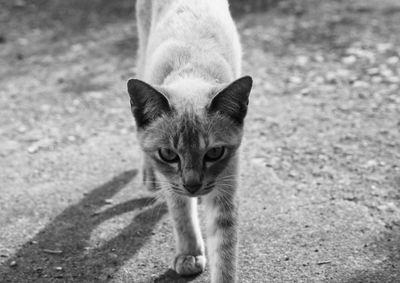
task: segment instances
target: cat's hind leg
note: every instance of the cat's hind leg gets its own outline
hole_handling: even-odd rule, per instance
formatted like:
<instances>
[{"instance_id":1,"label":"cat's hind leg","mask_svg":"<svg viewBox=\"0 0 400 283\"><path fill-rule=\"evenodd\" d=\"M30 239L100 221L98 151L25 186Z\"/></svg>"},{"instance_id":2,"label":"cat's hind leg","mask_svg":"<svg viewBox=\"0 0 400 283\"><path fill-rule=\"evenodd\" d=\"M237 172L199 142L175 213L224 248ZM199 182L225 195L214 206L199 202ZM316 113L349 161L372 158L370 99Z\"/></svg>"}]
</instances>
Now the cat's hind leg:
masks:
<instances>
[{"instance_id":1,"label":"cat's hind leg","mask_svg":"<svg viewBox=\"0 0 400 283\"><path fill-rule=\"evenodd\" d=\"M183 275L194 275L204 271L206 264L203 239L201 235L199 222L197 212L197 198L191 198L174 194L175 193L169 193L167 200L169 211L173 222L176 245L176 255L173 263L173 267L178 274Z\"/></svg>"}]
</instances>

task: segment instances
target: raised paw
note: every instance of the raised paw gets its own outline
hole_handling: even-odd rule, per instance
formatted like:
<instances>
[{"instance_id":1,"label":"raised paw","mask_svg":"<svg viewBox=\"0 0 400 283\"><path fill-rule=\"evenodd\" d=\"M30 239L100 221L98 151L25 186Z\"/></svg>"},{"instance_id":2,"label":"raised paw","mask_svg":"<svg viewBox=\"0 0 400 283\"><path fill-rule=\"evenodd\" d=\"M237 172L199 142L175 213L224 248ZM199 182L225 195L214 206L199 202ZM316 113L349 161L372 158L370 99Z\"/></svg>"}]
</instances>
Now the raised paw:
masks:
<instances>
[{"instance_id":1,"label":"raised paw","mask_svg":"<svg viewBox=\"0 0 400 283\"><path fill-rule=\"evenodd\" d=\"M179 255L175 258L174 263L174 268L177 273L184 276L193 275L199 274L205 270L206 262L205 256L201 255L196 256L188 255Z\"/></svg>"}]
</instances>

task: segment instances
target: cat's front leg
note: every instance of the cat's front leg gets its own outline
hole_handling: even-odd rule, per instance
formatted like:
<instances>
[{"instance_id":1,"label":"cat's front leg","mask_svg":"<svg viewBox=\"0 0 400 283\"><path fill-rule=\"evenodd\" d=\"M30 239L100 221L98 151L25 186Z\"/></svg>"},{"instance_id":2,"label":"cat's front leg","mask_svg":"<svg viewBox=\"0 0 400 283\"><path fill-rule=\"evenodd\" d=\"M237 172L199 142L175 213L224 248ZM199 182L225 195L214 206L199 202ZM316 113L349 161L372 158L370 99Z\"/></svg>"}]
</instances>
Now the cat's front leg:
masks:
<instances>
[{"instance_id":1,"label":"cat's front leg","mask_svg":"<svg viewBox=\"0 0 400 283\"><path fill-rule=\"evenodd\" d=\"M191 198L174 194L175 193L169 193L167 197L168 208L173 221L174 230L176 245L176 255L173 264L173 266L176 272L181 275L192 275L200 273L204 271L206 263L203 240L201 235L197 209L197 198Z\"/></svg>"},{"instance_id":2,"label":"cat's front leg","mask_svg":"<svg viewBox=\"0 0 400 283\"><path fill-rule=\"evenodd\" d=\"M238 223L237 206L235 194L235 187L230 186L229 188L215 188L214 191L205 197L207 217L207 246L209 259L209 263L211 271L211 283L232 283L236 282L236 266L237 244L237 227Z\"/></svg>"}]
</instances>

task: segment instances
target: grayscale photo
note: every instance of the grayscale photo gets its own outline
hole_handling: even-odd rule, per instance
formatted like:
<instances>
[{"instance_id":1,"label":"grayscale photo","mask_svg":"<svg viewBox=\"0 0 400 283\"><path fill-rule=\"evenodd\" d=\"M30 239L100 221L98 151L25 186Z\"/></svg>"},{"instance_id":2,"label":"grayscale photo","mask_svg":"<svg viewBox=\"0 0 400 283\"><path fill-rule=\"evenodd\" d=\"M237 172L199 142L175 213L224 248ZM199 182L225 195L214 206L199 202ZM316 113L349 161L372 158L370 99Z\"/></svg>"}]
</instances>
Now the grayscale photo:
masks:
<instances>
[{"instance_id":1,"label":"grayscale photo","mask_svg":"<svg viewBox=\"0 0 400 283\"><path fill-rule=\"evenodd\" d=\"M298 283L400 283L400 0L21 0L0 0L0 283L98 283Z\"/></svg>"}]
</instances>

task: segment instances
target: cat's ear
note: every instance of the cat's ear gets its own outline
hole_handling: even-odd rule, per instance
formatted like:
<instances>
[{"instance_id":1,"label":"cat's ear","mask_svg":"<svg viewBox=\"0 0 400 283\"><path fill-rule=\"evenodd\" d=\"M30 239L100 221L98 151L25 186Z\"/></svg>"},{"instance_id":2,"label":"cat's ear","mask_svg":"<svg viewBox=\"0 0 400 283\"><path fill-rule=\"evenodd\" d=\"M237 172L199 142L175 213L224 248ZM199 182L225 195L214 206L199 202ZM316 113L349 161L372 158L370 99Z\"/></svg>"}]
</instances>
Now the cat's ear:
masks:
<instances>
[{"instance_id":1,"label":"cat's ear","mask_svg":"<svg viewBox=\"0 0 400 283\"><path fill-rule=\"evenodd\" d=\"M156 119L162 115L170 112L171 108L167 98L160 92L148 84L140 80L136 79L132 79L127 82L128 91L130 98L131 107L132 113L136 121L138 128L144 128Z\"/></svg>"},{"instance_id":2,"label":"cat's ear","mask_svg":"<svg viewBox=\"0 0 400 283\"><path fill-rule=\"evenodd\" d=\"M246 115L250 92L252 87L252 79L249 75L236 80L230 84L218 93L213 97L208 110L210 113L214 113L218 112L231 118L237 123L241 125Z\"/></svg>"}]
</instances>

